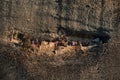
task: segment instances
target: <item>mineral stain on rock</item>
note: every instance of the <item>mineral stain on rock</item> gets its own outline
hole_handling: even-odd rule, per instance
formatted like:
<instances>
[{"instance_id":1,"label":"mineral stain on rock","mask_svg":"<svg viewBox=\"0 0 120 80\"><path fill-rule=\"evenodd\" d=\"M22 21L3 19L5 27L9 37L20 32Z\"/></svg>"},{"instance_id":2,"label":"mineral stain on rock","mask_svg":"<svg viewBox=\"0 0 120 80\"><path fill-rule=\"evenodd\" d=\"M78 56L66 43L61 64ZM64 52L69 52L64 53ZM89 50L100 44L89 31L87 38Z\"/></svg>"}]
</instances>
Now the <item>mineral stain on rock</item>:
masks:
<instances>
[{"instance_id":1,"label":"mineral stain on rock","mask_svg":"<svg viewBox=\"0 0 120 80\"><path fill-rule=\"evenodd\" d=\"M119 51L120 43L120 31L119 26L120 18L119 13L120 15L120 1L118 0L0 0L0 66L0 80L119 80L120 70L120 49ZM86 48L86 45L90 47L91 45L96 44L96 41L100 43L99 46L93 48L88 51L86 51L87 55L83 57L83 52L80 48L80 46L66 46L64 41L61 41L63 45L55 48L54 42L58 39L55 38L60 36L59 31L61 31L61 34L67 36L68 40L78 40L83 41L83 47ZM37 47L37 48L33 45L28 46L24 47L24 43L26 46L31 39L33 44L36 44L36 42L41 41ZM84 41L93 42L88 45ZM14 37L10 35L14 33ZM55 54L54 49L57 50ZM17 33L20 36L16 36Z\"/></svg>"}]
</instances>

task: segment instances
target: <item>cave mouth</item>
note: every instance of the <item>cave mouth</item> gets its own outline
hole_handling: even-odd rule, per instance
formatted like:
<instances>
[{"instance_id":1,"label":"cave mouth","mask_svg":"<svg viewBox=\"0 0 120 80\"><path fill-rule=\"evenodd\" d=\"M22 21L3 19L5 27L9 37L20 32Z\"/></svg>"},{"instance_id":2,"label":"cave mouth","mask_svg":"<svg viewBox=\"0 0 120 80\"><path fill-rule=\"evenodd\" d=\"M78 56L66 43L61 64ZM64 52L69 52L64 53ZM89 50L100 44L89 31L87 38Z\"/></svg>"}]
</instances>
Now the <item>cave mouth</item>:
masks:
<instances>
[{"instance_id":1,"label":"cave mouth","mask_svg":"<svg viewBox=\"0 0 120 80\"><path fill-rule=\"evenodd\" d=\"M72 38L73 37L74 38L75 37L83 39L89 39L93 40L97 38L101 39L99 40L102 41L103 45L104 43L108 43L109 39L111 38L109 34L107 32L109 31L100 30L102 31L97 30L95 31L91 31L83 30L77 31L73 29L61 27L59 27L58 30L59 33L60 31L62 35L63 34L67 36Z\"/></svg>"}]
</instances>

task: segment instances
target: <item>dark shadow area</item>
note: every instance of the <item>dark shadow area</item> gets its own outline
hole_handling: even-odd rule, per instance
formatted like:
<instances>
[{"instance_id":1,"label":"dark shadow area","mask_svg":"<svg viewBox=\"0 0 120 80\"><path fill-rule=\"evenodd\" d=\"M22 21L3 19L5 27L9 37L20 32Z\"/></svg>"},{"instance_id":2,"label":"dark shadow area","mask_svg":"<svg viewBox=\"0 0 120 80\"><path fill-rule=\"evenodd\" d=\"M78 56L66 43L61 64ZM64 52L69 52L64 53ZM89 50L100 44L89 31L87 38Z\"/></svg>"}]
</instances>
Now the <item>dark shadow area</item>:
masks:
<instances>
[{"instance_id":1,"label":"dark shadow area","mask_svg":"<svg viewBox=\"0 0 120 80\"><path fill-rule=\"evenodd\" d=\"M1 42L0 45L0 61L2 61L0 64L1 65L0 68L0 80L25 80L22 78L26 77L26 79L30 77L31 78L32 78L28 72L27 74L27 70L25 64L25 60L27 60L26 53L22 51L15 48L8 46L10 45L5 45L5 44Z\"/></svg>"},{"instance_id":2,"label":"dark shadow area","mask_svg":"<svg viewBox=\"0 0 120 80\"><path fill-rule=\"evenodd\" d=\"M102 42L103 43L107 43L110 38L111 38L109 34L108 33L112 30L108 30L101 27L97 29L95 30L97 31L89 31L83 30L77 31L72 29L68 27L64 28L65 27L58 27L58 31L61 31L61 33L66 35L69 36L77 37L82 38L90 39L94 39L99 38Z\"/></svg>"},{"instance_id":3,"label":"dark shadow area","mask_svg":"<svg viewBox=\"0 0 120 80\"><path fill-rule=\"evenodd\" d=\"M55 0L56 3L60 4L62 1L63 0Z\"/></svg>"}]
</instances>

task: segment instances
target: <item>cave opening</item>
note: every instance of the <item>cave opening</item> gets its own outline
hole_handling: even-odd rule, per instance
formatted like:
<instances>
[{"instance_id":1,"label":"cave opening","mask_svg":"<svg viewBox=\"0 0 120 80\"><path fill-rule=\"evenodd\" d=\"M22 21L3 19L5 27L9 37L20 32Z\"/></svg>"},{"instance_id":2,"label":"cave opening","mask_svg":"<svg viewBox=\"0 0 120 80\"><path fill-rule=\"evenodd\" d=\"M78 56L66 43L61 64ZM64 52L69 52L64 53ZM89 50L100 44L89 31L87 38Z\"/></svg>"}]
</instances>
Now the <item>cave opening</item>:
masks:
<instances>
[{"instance_id":1,"label":"cave opening","mask_svg":"<svg viewBox=\"0 0 120 80\"><path fill-rule=\"evenodd\" d=\"M55 0L56 3L61 3L63 1L61 0Z\"/></svg>"},{"instance_id":2,"label":"cave opening","mask_svg":"<svg viewBox=\"0 0 120 80\"><path fill-rule=\"evenodd\" d=\"M78 31L73 29L68 28L70 27L65 28L63 27L59 27L57 32L58 32L59 35L62 34L75 39L76 36L77 40L79 40L83 39L84 41L84 39L93 40L99 38L100 40L100 42L101 40L103 44L108 42L111 37L110 36L108 33L109 31L101 29L103 28L99 28L95 31L91 31L83 30Z\"/></svg>"},{"instance_id":3,"label":"cave opening","mask_svg":"<svg viewBox=\"0 0 120 80\"><path fill-rule=\"evenodd\" d=\"M86 5L86 8L90 8L91 6L90 5Z\"/></svg>"}]
</instances>

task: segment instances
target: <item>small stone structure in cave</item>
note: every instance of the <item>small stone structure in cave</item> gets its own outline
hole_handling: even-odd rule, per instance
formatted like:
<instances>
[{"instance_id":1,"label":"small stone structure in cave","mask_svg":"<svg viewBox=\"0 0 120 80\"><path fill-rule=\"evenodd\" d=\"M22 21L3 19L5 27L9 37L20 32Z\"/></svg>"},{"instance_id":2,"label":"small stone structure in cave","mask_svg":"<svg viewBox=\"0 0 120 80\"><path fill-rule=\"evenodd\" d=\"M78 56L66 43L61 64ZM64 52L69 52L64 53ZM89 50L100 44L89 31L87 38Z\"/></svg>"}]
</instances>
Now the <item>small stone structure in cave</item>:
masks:
<instances>
[{"instance_id":1,"label":"small stone structure in cave","mask_svg":"<svg viewBox=\"0 0 120 80\"><path fill-rule=\"evenodd\" d=\"M45 39L38 39L38 37L32 36L28 35L30 34L25 35L25 34L18 31L17 40L13 39L13 43L16 45L17 44L22 47L25 48L26 45L28 49L28 46L31 50L32 48L32 51L36 51L36 50L40 52L41 52L41 51L45 53L50 52L52 52L56 54L56 52L57 50L57 53L61 53L63 54L67 52L73 53L76 52L84 51L86 51L82 53L86 53L87 50L87 53L89 49L93 49L91 48L87 49L87 48L96 44L97 46L96 45L95 50L92 51L95 52L96 52L96 50L98 51L100 45L106 43L107 43L110 38L110 37L104 30L103 32L97 31L87 31L83 30L77 31L67 28L59 27L57 33L58 31L57 35L53 34L54 36L55 37L51 37L51 35L50 35L51 33L43 33L46 35L38 36ZM57 46L59 47L56 47L56 43L57 39L55 38L60 38L58 37L62 36L64 35L69 39L66 42L62 43L62 40L61 42L63 45L62 46L64 47ZM77 42L76 44L78 45L69 45L68 46L68 42ZM78 40L82 45L84 49L85 47L85 50L81 50L83 49L78 44ZM34 46L34 44L36 41L36 39L39 44L38 43L36 48L36 43ZM51 40L47 40L51 38L52 38L54 38ZM63 44L67 44L67 46L66 46ZM46 36L47 38L47 39L45 38ZM29 46L27 45L28 43L29 45ZM15 42L17 41L18 43Z\"/></svg>"}]
</instances>

